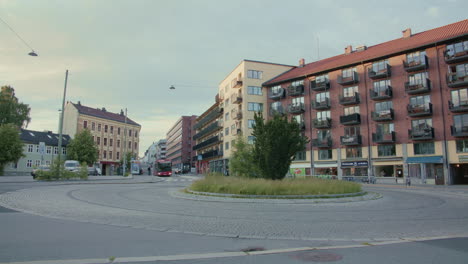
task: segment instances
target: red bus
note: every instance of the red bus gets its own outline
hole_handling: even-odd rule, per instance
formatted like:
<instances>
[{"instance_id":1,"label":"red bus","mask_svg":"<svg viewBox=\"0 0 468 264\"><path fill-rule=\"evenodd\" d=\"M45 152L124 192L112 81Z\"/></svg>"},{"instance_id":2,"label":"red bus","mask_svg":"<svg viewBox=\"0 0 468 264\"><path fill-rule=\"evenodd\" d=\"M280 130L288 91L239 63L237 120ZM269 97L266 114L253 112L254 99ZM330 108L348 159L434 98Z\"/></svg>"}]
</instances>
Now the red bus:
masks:
<instances>
[{"instance_id":1,"label":"red bus","mask_svg":"<svg viewBox=\"0 0 468 264\"><path fill-rule=\"evenodd\" d=\"M171 176L172 174L172 163L170 160L166 160L162 159L161 160L157 160L155 163L153 173L154 176Z\"/></svg>"}]
</instances>

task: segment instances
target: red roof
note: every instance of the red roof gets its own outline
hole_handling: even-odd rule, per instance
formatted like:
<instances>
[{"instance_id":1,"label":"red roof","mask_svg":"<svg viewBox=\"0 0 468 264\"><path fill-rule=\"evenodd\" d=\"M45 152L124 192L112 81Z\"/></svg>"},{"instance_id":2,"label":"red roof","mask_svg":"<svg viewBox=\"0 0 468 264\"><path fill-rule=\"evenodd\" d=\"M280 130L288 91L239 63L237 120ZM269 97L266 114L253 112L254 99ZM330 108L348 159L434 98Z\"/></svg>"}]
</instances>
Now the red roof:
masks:
<instances>
[{"instance_id":1,"label":"red roof","mask_svg":"<svg viewBox=\"0 0 468 264\"><path fill-rule=\"evenodd\" d=\"M106 119L123 123L125 123L125 115L123 114L108 112L104 109L92 108L78 104L71 103L77 108L77 109L80 114L82 114L96 117ZM127 124L139 126L142 126L127 117Z\"/></svg>"},{"instance_id":2,"label":"red roof","mask_svg":"<svg viewBox=\"0 0 468 264\"><path fill-rule=\"evenodd\" d=\"M297 67L264 83L264 85L270 85L279 83L301 77L341 67L375 59L381 57L402 52L435 43L466 35L468 32L468 19L466 19L458 22L415 34L407 38L400 38L372 46L363 51L355 52L348 54L342 54L322 60L307 64L303 67Z\"/></svg>"}]
</instances>

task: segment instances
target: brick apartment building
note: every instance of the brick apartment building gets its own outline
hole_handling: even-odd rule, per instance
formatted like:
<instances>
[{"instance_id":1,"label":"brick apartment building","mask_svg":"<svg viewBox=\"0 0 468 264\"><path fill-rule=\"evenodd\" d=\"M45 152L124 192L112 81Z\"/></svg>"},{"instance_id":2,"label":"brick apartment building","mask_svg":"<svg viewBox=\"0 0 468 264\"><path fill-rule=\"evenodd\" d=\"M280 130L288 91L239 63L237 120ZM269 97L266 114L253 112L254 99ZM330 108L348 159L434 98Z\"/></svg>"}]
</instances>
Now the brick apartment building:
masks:
<instances>
[{"instance_id":1,"label":"brick apartment building","mask_svg":"<svg viewBox=\"0 0 468 264\"><path fill-rule=\"evenodd\" d=\"M197 116L193 115L191 116L184 116L180 117L176 123L171 127L166 135L166 159L172 160L172 165L174 169L178 169L186 171L190 171L193 166L194 168L194 162L192 162L192 146L194 145L192 141L192 128L195 123Z\"/></svg>"},{"instance_id":2,"label":"brick apartment building","mask_svg":"<svg viewBox=\"0 0 468 264\"><path fill-rule=\"evenodd\" d=\"M370 175L402 181L409 176L415 183L440 184L453 184L468 183L468 134L468 19L455 23L412 35L411 29L403 30L403 37L372 46L346 47L343 54L307 64L302 59L299 66L263 84L268 91L268 114L276 112L287 114L297 119L303 126L303 132L312 140L305 152L297 155L292 167L300 168L297 173L312 175L329 174L337 177Z\"/></svg>"},{"instance_id":3,"label":"brick apartment building","mask_svg":"<svg viewBox=\"0 0 468 264\"><path fill-rule=\"evenodd\" d=\"M64 113L64 117L63 132L73 137L78 133L84 129L88 129L91 133L99 151L98 160L99 165L102 171L103 175L112 175L117 173L123 154L129 152L138 157L139 141L141 126L129 118L126 118L122 109L120 113L113 113L108 111L104 108L93 108L82 105L79 100L78 103L67 102ZM125 136L125 131L129 132Z\"/></svg>"}]
</instances>

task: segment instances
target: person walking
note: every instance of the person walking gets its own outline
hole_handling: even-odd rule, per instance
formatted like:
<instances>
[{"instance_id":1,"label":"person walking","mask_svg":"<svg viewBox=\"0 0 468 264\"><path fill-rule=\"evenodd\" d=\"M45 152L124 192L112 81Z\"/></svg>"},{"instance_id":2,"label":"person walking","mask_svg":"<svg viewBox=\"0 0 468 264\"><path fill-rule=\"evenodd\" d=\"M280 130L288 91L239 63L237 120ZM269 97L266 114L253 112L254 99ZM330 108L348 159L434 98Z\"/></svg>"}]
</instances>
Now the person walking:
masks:
<instances>
[{"instance_id":1,"label":"person walking","mask_svg":"<svg viewBox=\"0 0 468 264\"><path fill-rule=\"evenodd\" d=\"M148 175L151 176L151 167L148 167Z\"/></svg>"}]
</instances>

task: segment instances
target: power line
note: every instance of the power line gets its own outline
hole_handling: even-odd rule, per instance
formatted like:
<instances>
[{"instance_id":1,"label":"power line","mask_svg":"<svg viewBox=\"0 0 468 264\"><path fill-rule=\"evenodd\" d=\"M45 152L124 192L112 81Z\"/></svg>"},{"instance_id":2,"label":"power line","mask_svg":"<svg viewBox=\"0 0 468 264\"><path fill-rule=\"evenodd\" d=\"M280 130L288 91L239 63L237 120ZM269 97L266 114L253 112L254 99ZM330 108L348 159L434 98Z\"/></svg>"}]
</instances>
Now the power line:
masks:
<instances>
[{"instance_id":1,"label":"power line","mask_svg":"<svg viewBox=\"0 0 468 264\"><path fill-rule=\"evenodd\" d=\"M0 17L0 19L14 34L28 47L34 52L34 50L20 35L7 23Z\"/></svg>"}]
</instances>

